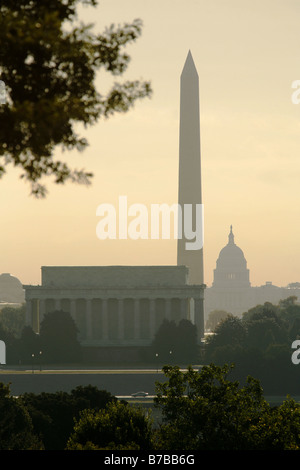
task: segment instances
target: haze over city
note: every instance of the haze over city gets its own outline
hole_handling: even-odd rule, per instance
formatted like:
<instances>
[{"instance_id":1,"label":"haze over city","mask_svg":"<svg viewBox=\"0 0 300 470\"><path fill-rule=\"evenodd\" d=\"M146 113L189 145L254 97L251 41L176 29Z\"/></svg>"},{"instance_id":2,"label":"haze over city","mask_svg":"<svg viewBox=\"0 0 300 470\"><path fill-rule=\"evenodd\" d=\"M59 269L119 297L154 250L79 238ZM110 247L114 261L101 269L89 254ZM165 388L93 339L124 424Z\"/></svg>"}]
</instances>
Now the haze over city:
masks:
<instances>
[{"instance_id":1,"label":"haze over city","mask_svg":"<svg viewBox=\"0 0 300 470\"><path fill-rule=\"evenodd\" d=\"M126 195L129 203L177 203L178 196L179 79L187 53L191 50L199 75L202 166L202 192L204 208L204 280L207 285L211 285L213 270L220 250L227 242L229 228L232 223L236 242L243 250L249 267L252 286L271 281L278 286L299 281L299 190L300 106L292 102L292 83L300 77L299 27L298 18L300 7L297 1L189 1L166 0L138 1L102 0L97 8L80 8L79 20L94 23L94 30L101 32L112 23L130 22L135 18L141 18L144 24L142 37L126 49L132 60L124 78L151 80L153 97L137 102L134 109L123 115L116 115L87 129L79 127L78 131L88 139L90 146L82 153L57 151L57 157L67 161L72 168L84 168L94 173L92 185L88 187L69 184L58 186L46 180L48 192L46 199L37 200L29 196L30 188L19 179L19 172L10 167L0 182L0 204L2 250L0 272L11 272L25 284L40 283L40 266L48 265L176 265L176 240L118 240L100 241L96 235L96 207L102 203L111 203L117 207L119 195ZM97 78L98 91L103 94L115 79L102 71Z\"/></svg>"}]
</instances>

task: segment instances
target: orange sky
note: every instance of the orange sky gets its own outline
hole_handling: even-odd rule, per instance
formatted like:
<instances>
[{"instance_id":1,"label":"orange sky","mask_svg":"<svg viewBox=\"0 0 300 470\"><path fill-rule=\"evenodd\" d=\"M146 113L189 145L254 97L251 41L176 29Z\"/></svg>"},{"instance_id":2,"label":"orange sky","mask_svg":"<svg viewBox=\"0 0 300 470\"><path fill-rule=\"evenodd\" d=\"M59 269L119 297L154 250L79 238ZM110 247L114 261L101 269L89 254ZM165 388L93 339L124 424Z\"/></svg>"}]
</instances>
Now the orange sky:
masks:
<instances>
[{"instance_id":1,"label":"orange sky","mask_svg":"<svg viewBox=\"0 0 300 470\"><path fill-rule=\"evenodd\" d=\"M279 286L300 280L299 208L300 144L300 105L292 103L292 82L300 78L299 20L300 6L298 1L266 0L205 0L150 0L101 0L97 9L81 8L80 19L95 24L94 30L102 31L108 25L140 18L145 22L142 37L127 49L132 59L123 81L127 78L151 80L154 93L152 98L137 103L132 111L98 123L88 130L80 129L81 134L86 136L90 145L82 155L76 152L62 153L57 148L57 156L66 160L72 167L89 169L95 174L92 186L87 188L70 184L57 188L49 178L47 200L36 200L29 196L29 187L20 180L18 171L9 166L7 175L0 181L1 253L0 272L11 272L24 283L39 283L41 265L105 265L176 264L176 240L120 240L100 241L96 236L96 208L101 202L116 204L120 195L126 195L129 203L177 203L178 182L179 79L187 53L190 48L199 74L200 92L203 200L205 219L204 257L205 267L205 282L210 285L219 251L227 242L229 228L232 223L236 242L243 250L248 263L252 285L262 285L268 280ZM97 89L103 93L114 79L101 72L97 80Z\"/></svg>"}]
</instances>

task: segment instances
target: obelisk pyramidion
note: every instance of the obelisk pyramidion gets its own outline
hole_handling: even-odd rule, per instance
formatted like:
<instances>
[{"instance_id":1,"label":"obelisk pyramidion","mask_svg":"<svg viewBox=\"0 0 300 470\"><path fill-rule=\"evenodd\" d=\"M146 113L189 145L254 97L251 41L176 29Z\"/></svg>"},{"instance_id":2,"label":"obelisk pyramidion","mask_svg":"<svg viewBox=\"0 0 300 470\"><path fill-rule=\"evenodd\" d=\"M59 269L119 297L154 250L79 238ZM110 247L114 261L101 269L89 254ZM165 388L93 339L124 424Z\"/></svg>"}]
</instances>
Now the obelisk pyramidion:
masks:
<instances>
[{"instance_id":1,"label":"obelisk pyramidion","mask_svg":"<svg viewBox=\"0 0 300 470\"><path fill-rule=\"evenodd\" d=\"M190 51L189 51L181 74L180 83L180 118L179 141L179 186L178 203L182 210L183 218L185 214L184 204L192 205L193 209L193 215L192 220L195 225L196 220L195 207L202 204L201 172L200 137L199 96L199 80L197 71ZM186 265L189 269L189 284L203 285L203 248L195 250L189 250L186 248L189 241L184 237L184 230L182 230L182 239L178 238L177 253L177 265ZM182 226L184 228L184 219Z\"/></svg>"}]
</instances>

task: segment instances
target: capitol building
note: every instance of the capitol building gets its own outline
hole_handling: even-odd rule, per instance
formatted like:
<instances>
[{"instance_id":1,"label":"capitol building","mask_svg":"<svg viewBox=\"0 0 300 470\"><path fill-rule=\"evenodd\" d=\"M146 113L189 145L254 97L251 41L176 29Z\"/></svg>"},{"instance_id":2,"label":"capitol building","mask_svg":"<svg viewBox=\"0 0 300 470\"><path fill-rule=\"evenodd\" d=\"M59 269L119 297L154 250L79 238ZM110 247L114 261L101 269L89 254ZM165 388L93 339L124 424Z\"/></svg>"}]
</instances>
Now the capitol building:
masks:
<instances>
[{"instance_id":1,"label":"capitol building","mask_svg":"<svg viewBox=\"0 0 300 470\"><path fill-rule=\"evenodd\" d=\"M300 283L290 284L285 287L279 287L272 284L272 282L266 282L265 285L253 287L250 282L250 275L246 259L242 250L235 242L232 226L231 225L227 245L222 248L219 254L214 271L213 282L211 287L206 287L205 292L205 319L207 319L210 312L217 310L222 310L235 315L240 316L251 308L266 302L270 302L276 304L281 300L285 299L291 296L297 296L300 300Z\"/></svg>"}]
</instances>

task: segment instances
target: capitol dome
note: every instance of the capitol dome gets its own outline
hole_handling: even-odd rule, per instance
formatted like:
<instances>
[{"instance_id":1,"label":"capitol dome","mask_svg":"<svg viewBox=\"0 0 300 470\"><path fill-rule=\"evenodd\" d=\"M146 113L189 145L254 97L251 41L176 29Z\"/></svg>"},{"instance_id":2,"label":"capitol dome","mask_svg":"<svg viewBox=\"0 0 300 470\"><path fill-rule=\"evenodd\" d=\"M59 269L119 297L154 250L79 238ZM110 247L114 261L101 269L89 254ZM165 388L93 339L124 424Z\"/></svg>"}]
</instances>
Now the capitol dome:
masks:
<instances>
[{"instance_id":1,"label":"capitol dome","mask_svg":"<svg viewBox=\"0 0 300 470\"><path fill-rule=\"evenodd\" d=\"M241 249L235 243L231 225L228 239L228 243L220 252L216 264L216 268L214 271L214 276L213 287L250 287L249 276L249 271L247 268L247 262Z\"/></svg>"},{"instance_id":2,"label":"capitol dome","mask_svg":"<svg viewBox=\"0 0 300 470\"><path fill-rule=\"evenodd\" d=\"M2 273L0 276L0 301L10 303L20 303L24 302L25 297L22 282L21 284L20 280L8 273Z\"/></svg>"}]
</instances>

